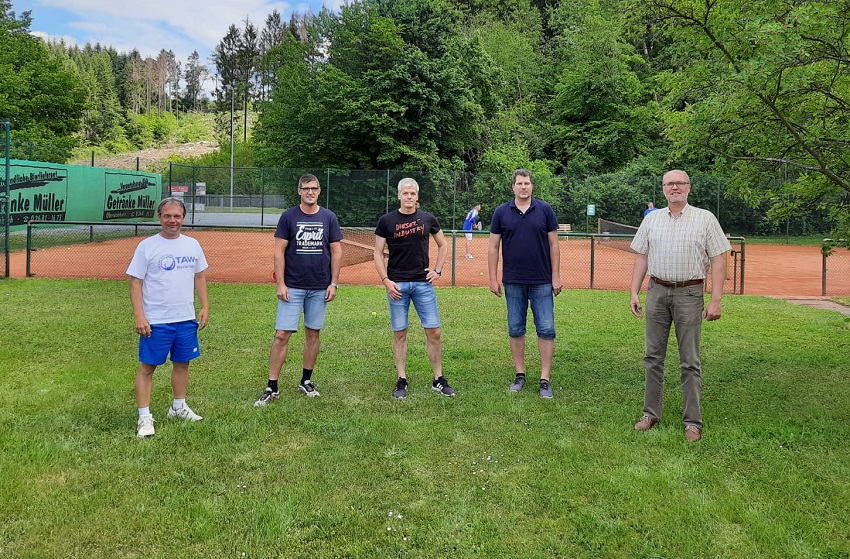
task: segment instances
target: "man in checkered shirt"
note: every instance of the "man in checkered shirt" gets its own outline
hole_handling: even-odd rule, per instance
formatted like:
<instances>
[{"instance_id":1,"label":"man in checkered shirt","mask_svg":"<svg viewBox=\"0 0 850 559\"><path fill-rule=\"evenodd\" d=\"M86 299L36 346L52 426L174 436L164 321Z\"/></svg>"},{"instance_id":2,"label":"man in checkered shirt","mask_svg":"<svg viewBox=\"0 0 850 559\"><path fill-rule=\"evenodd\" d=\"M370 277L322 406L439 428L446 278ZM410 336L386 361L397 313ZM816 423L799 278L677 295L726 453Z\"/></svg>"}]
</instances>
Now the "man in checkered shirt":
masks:
<instances>
[{"instance_id":1,"label":"man in checkered shirt","mask_svg":"<svg viewBox=\"0 0 850 559\"><path fill-rule=\"evenodd\" d=\"M725 254L731 247L715 216L709 211L688 205L688 195L691 189L690 177L682 170L672 170L665 174L662 181L663 192L669 207L647 213L630 246L637 254L632 275L630 308L635 317L643 317L639 292L645 276L650 275L646 297L645 352L646 385L643 417L633 426L636 430L647 431L661 420L665 358L671 325L675 325L680 361L680 370L683 398L683 423L687 440L695 442L701 439L703 425L700 402L702 384L700 354L701 320L713 321L721 318L721 302L725 271ZM705 283L710 270L711 290L708 306L704 301Z\"/></svg>"}]
</instances>

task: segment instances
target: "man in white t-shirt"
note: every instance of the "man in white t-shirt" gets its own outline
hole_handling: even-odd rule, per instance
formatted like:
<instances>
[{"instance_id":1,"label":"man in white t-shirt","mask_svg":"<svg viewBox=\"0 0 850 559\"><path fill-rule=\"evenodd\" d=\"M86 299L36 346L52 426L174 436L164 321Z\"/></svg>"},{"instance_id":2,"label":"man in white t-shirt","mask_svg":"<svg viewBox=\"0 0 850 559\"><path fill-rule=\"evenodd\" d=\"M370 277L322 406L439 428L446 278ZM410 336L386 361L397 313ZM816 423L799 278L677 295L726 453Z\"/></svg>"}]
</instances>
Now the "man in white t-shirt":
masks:
<instances>
[{"instance_id":1,"label":"man in white t-shirt","mask_svg":"<svg viewBox=\"0 0 850 559\"><path fill-rule=\"evenodd\" d=\"M126 273L130 276L130 295L135 318L135 330L140 335L139 350L139 366L135 379L135 389L139 415L136 435L141 438L154 436L154 419L149 408L152 390L153 374L157 366L164 364L170 354L173 367L171 379L174 398L166 417L194 421L203 420L185 402L189 379L189 362L200 355L198 331L207 325L209 318L209 307L206 278L204 272L208 266L205 256L197 240L180 234L186 211L182 200L168 197L159 203L157 212L162 229L160 233L139 242ZM196 319L193 292L197 292L201 307Z\"/></svg>"}]
</instances>

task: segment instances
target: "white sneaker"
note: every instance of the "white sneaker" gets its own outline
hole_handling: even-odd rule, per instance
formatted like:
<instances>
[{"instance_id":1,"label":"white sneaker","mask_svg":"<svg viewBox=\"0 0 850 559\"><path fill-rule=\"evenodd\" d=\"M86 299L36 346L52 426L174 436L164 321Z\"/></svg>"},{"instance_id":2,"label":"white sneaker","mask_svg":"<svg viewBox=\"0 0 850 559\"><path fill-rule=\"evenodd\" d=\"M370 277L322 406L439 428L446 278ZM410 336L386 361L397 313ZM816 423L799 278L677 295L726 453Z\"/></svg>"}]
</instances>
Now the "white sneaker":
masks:
<instances>
[{"instance_id":1,"label":"white sneaker","mask_svg":"<svg viewBox=\"0 0 850 559\"><path fill-rule=\"evenodd\" d=\"M154 425L155 421L152 415L146 415L139 418L137 425L137 438L146 438L153 437L155 433Z\"/></svg>"},{"instance_id":2,"label":"white sneaker","mask_svg":"<svg viewBox=\"0 0 850 559\"><path fill-rule=\"evenodd\" d=\"M253 407L263 407L267 406L270 402L279 399L279 392L273 392L271 388L267 387L257 401L256 400Z\"/></svg>"},{"instance_id":3,"label":"white sneaker","mask_svg":"<svg viewBox=\"0 0 850 559\"><path fill-rule=\"evenodd\" d=\"M299 383L299 391L309 397L317 397L321 395L316 389L314 385L311 380L306 380L306 381Z\"/></svg>"},{"instance_id":4,"label":"white sneaker","mask_svg":"<svg viewBox=\"0 0 850 559\"><path fill-rule=\"evenodd\" d=\"M168 418L176 418L184 420L193 421L200 421L204 418L197 414L186 405L184 404L179 410L175 410L171 405L169 408L167 415Z\"/></svg>"}]
</instances>

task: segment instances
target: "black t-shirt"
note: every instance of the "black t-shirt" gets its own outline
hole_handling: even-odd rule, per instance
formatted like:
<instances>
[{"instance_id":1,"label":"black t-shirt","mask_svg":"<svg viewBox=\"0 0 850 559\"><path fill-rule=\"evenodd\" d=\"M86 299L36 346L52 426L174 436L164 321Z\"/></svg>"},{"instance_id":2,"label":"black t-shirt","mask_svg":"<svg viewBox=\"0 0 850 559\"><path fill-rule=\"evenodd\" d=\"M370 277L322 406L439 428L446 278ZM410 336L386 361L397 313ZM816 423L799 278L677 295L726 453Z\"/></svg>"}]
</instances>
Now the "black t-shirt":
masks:
<instances>
[{"instance_id":1,"label":"black t-shirt","mask_svg":"<svg viewBox=\"0 0 850 559\"><path fill-rule=\"evenodd\" d=\"M429 265L429 238L440 231L440 226L436 218L430 213L418 210L411 214L404 214L397 210L383 216L379 221L375 231L376 235L385 238L389 251L389 258L387 268L387 276L393 281L427 281L427 269Z\"/></svg>"},{"instance_id":2,"label":"black t-shirt","mask_svg":"<svg viewBox=\"0 0 850 559\"><path fill-rule=\"evenodd\" d=\"M289 288L319 290L327 289L331 282L330 257L330 244L341 241L343 237L336 215L323 207L315 214L309 215L302 212L299 205L284 211L280 218L275 236L289 241L285 251L285 261L284 282Z\"/></svg>"}]
</instances>

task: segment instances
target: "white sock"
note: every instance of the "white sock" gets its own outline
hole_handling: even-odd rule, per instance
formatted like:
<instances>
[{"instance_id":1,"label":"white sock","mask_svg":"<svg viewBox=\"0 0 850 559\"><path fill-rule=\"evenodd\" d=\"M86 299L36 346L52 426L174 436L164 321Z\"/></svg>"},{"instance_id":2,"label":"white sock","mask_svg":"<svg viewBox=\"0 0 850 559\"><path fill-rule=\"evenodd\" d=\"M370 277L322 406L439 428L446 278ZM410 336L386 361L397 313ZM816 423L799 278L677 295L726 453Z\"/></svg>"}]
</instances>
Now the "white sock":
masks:
<instances>
[{"instance_id":1,"label":"white sock","mask_svg":"<svg viewBox=\"0 0 850 559\"><path fill-rule=\"evenodd\" d=\"M185 398L175 398L172 403L172 407L174 410L178 410L184 407L185 403Z\"/></svg>"},{"instance_id":2,"label":"white sock","mask_svg":"<svg viewBox=\"0 0 850 559\"><path fill-rule=\"evenodd\" d=\"M138 408L139 416L140 419L144 418L143 417L152 415L150 411L149 406L147 407Z\"/></svg>"}]
</instances>

